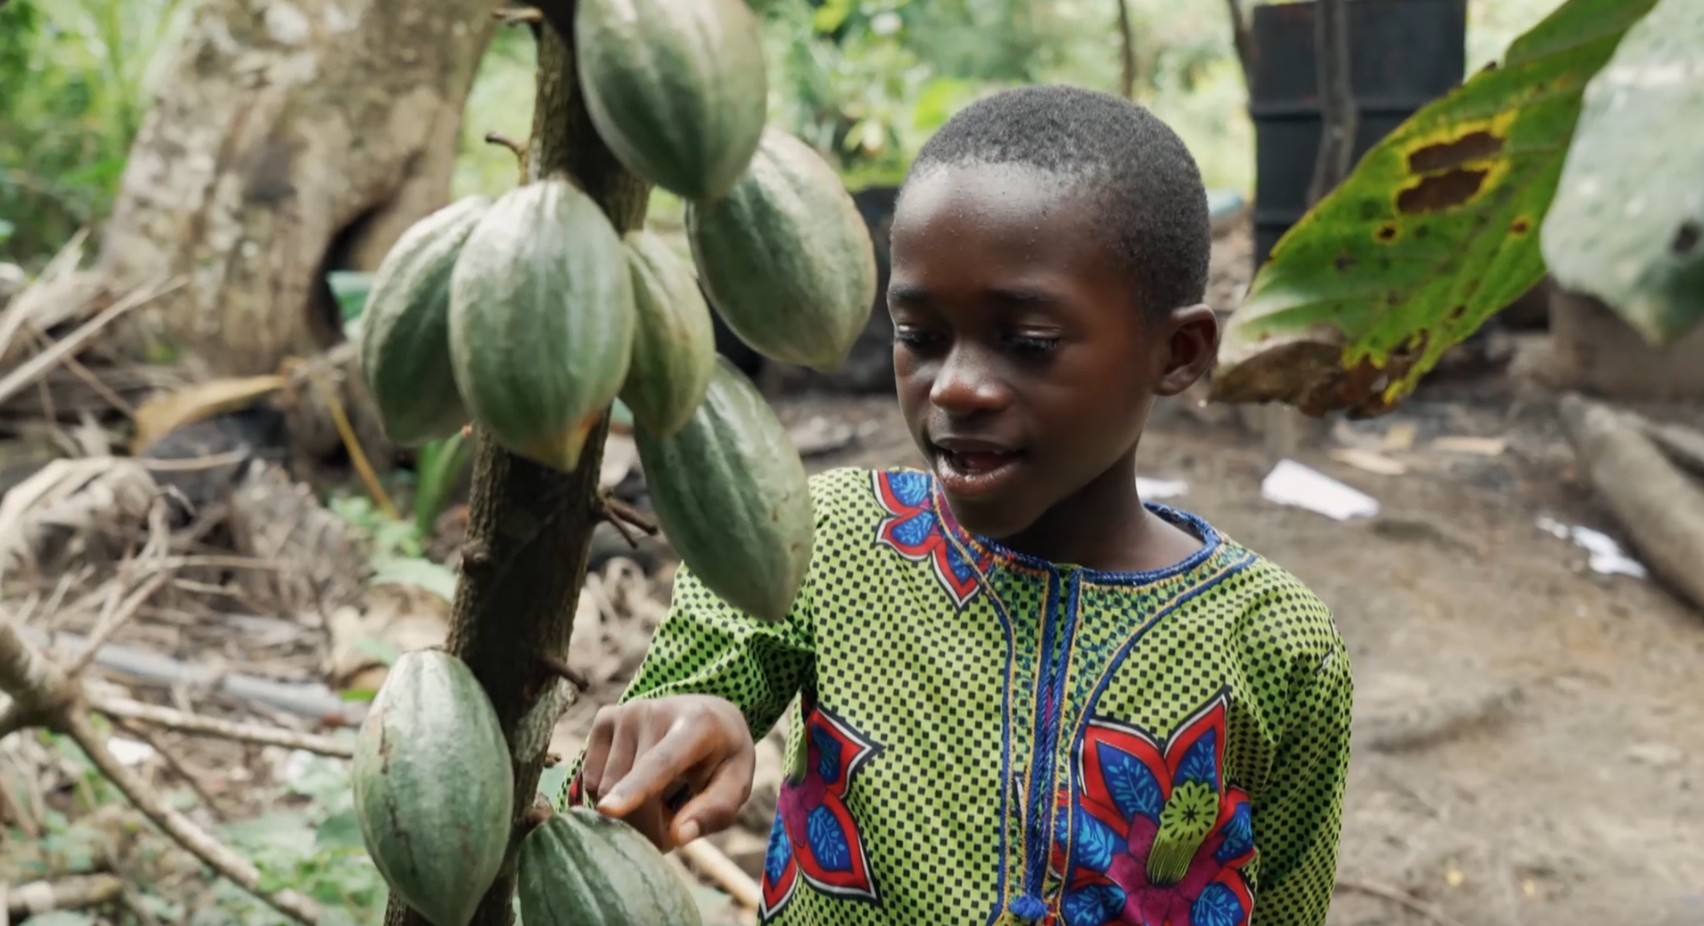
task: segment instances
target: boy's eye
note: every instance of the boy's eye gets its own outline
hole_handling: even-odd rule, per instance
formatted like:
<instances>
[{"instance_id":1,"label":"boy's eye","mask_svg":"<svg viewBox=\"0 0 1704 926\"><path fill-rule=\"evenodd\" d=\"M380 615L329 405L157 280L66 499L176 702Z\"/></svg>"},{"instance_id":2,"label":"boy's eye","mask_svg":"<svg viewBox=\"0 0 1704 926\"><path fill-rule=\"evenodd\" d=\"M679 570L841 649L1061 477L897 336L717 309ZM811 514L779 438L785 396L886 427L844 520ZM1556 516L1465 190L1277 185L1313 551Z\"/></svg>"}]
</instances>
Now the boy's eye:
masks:
<instances>
[{"instance_id":1,"label":"boy's eye","mask_svg":"<svg viewBox=\"0 0 1704 926\"><path fill-rule=\"evenodd\" d=\"M894 340L910 348L923 348L929 346L935 339L934 335L921 327L912 325L894 325Z\"/></svg>"},{"instance_id":2,"label":"boy's eye","mask_svg":"<svg viewBox=\"0 0 1704 926\"><path fill-rule=\"evenodd\" d=\"M1011 345L1023 351L1041 353L1049 352L1057 348L1060 342L1060 338L1035 335L1011 335L1008 340Z\"/></svg>"}]
</instances>

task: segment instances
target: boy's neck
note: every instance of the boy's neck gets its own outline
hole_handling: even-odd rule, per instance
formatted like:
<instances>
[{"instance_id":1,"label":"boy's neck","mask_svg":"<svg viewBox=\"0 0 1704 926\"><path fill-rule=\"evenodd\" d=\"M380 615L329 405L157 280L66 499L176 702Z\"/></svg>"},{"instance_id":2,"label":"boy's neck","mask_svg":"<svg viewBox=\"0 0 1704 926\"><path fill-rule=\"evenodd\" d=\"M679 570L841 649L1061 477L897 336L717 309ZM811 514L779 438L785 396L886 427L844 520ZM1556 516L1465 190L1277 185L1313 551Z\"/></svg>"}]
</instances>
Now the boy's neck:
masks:
<instances>
[{"instance_id":1,"label":"boy's neck","mask_svg":"<svg viewBox=\"0 0 1704 926\"><path fill-rule=\"evenodd\" d=\"M1001 542L1012 549L1053 563L1070 564L1100 571L1143 572L1164 569L1176 564L1200 549L1204 541L1146 510L1137 490L1134 451L1076 493L1053 506L1029 528Z\"/></svg>"}]
</instances>

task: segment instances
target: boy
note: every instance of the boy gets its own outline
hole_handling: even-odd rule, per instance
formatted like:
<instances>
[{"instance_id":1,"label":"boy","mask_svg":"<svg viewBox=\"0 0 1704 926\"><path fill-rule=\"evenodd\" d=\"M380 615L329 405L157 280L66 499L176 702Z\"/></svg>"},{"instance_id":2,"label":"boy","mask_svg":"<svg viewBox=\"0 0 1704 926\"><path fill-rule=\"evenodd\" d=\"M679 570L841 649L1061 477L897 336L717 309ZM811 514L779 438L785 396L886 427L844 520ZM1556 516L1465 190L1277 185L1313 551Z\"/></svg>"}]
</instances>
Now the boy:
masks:
<instances>
[{"instance_id":1,"label":"boy","mask_svg":"<svg viewBox=\"0 0 1704 926\"><path fill-rule=\"evenodd\" d=\"M798 926L1049 923L1064 926L1315 926L1324 920L1334 880L1353 688L1346 651L1326 607L1296 579L1192 515L1138 499L1133 458L1154 396L1180 394L1210 366L1219 332L1203 297L1211 236L1199 171L1180 139L1146 110L1113 96L1059 86L1004 91L964 109L925 144L903 187L893 220L890 301L898 398L928 471L831 470L811 480L818 522L811 572L788 619L769 626L729 608L683 568L669 614L621 705L601 710L567 800L590 798L667 849L729 825L750 791L754 745L793 700L788 765L763 877L763 921Z\"/></svg>"}]
</instances>

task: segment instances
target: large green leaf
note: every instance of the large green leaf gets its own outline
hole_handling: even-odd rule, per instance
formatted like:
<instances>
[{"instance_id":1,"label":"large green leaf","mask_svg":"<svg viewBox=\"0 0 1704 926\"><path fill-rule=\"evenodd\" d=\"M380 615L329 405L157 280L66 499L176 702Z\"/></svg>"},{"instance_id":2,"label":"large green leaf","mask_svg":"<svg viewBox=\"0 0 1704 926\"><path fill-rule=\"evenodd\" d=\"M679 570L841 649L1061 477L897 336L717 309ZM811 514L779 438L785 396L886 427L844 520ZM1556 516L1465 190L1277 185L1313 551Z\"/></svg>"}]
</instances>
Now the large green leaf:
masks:
<instances>
[{"instance_id":1,"label":"large green leaf","mask_svg":"<svg viewBox=\"0 0 1704 926\"><path fill-rule=\"evenodd\" d=\"M1564 166L1556 198L1542 227L1542 251L1559 285L1594 295L1611 306L1652 344L1665 346L1690 331L1704 313L1704 3L1699 0L1661 0L1646 18L1630 29L1609 64L1593 78L1585 92L1582 115Z\"/></svg>"},{"instance_id":2,"label":"large green leaf","mask_svg":"<svg viewBox=\"0 0 1704 926\"><path fill-rule=\"evenodd\" d=\"M1355 415L1379 414L1398 403L1442 354L1538 281L1545 271L1537 233L1552 198L1587 82L1608 60L1625 31L1648 11L1656 0L1570 0L1511 45L1502 66L1482 70L1452 92L1423 108L1368 152L1351 175L1282 238L1225 331L1212 384L1212 397L1231 402L1284 401L1313 414L1345 408Z\"/></svg>"}]
</instances>

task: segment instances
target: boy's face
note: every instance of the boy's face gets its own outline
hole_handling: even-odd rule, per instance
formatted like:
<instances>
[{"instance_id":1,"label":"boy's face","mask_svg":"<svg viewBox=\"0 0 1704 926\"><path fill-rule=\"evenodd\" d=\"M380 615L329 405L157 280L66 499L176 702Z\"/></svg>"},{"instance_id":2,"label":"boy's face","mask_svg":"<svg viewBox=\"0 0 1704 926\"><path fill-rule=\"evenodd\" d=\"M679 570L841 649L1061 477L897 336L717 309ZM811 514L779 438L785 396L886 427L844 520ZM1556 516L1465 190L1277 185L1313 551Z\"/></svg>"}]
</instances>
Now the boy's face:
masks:
<instances>
[{"instance_id":1,"label":"boy's face","mask_svg":"<svg viewBox=\"0 0 1704 926\"><path fill-rule=\"evenodd\" d=\"M1052 174L1025 167L972 165L941 168L911 178L895 212L891 241L892 273L887 297L895 329L894 356L898 397L910 430L964 528L986 537L1009 538L1031 528L1063 502L1079 501L1090 510L1112 499L1106 491L1135 494L1131 461L1154 396L1178 394L1210 366L1218 329L1209 308L1184 308L1159 321L1145 315L1126 269L1102 239L1095 200ZM1072 521L1092 511L1072 511Z\"/></svg>"}]
</instances>

